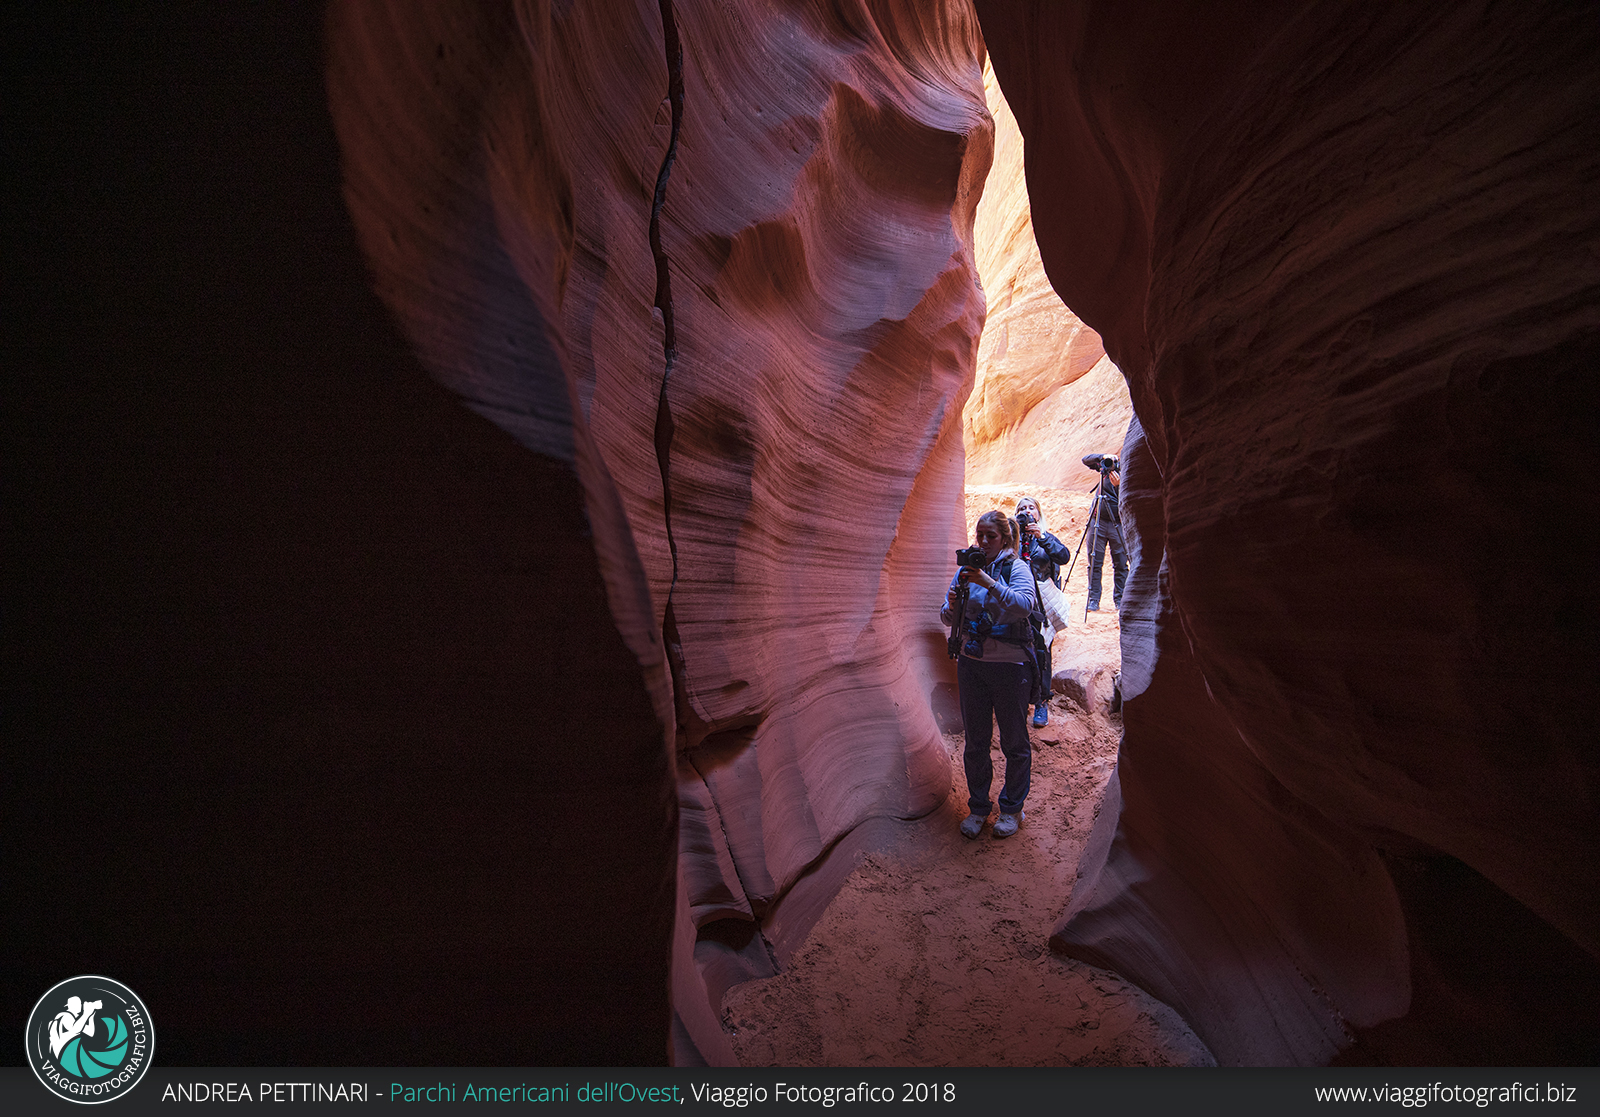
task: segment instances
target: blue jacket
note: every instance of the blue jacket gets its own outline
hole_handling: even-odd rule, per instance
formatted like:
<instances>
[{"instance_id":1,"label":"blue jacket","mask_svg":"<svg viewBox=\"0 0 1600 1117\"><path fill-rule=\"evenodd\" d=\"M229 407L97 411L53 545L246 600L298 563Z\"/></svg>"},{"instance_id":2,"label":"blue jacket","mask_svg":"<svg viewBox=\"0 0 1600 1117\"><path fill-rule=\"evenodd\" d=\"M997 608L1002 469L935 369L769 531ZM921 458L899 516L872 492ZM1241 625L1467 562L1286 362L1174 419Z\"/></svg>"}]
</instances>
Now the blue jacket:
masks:
<instances>
[{"instance_id":1,"label":"blue jacket","mask_svg":"<svg viewBox=\"0 0 1600 1117\"><path fill-rule=\"evenodd\" d=\"M994 628L983 642L983 660L987 662L1027 663L1023 642L1032 645L1032 629L1029 617L1036 609L1033 576L1027 563L1016 559L1013 551L1007 548L985 570L997 583L993 591L973 583L969 585L964 620L971 623L986 614ZM959 569L952 580L940 613L942 624L950 625L954 616L953 609L959 588ZM1011 557L1009 578L1000 578L1007 559ZM963 637L968 631L968 624L964 623L961 630Z\"/></svg>"}]
</instances>

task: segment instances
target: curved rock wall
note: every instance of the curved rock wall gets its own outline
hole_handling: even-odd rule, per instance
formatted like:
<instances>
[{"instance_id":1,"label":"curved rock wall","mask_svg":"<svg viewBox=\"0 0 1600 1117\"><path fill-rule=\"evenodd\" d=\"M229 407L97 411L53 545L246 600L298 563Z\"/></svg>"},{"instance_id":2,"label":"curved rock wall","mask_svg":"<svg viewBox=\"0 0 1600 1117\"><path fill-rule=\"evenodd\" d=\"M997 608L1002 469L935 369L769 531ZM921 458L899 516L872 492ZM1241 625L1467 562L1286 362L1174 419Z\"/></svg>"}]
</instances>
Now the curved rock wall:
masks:
<instances>
[{"instance_id":1,"label":"curved rock wall","mask_svg":"<svg viewBox=\"0 0 1600 1117\"><path fill-rule=\"evenodd\" d=\"M1405 864L1425 875L1460 863L1566 937L1576 981L1593 983L1600 942L1600 837L1593 674L1597 615L1592 371L1600 354L1600 152L1590 138L1600 104L1600 28L1583 12L1562 4L1402 9L1327 2L1294 5L1001 4L977 3L993 63L1026 138L1035 234L1056 291L1098 331L1129 381L1138 422L1128 437L1124 508L1137 560L1124 608L1125 734L1117 786L1054 944L1125 973L1180 1009L1223 1063L1317 1063L1359 1038L1381 1060L1379 1022L1405 1016L1421 1030L1452 1028L1440 998L1412 993L1438 976L1441 944L1478 933L1472 910L1420 912ZM1595 1025L1551 1008L1539 1022L1545 1038ZM1520 943L1485 942L1485 955L1515 956ZM1464 985L1451 993L1458 1016L1473 993Z\"/></svg>"},{"instance_id":2,"label":"curved rock wall","mask_svg":"<svg viewBox=\"0 0 1600 1117\"><path fill-rule=\"evenodd\" d=\"M977 210L974 232L978 267L989 308L979 349L975 382L965 409L963 430L968 490L997 485L1043 489L1088 487L1096 478L1081 467L1082 455L1120 444L1132 412L1126 382L1107 356L1099 336L1070 310L1051 287L1034 238L1024 168L1022 135L989 64L984 71L986 99L995 121L995 158Z\"/></svg>"},{"instance_id":3,"label":"curved rock wall","mask_svg":"<svg viewBox=\"0 0 1600 1117\"><path fill-rule=\"evenodd\" d=\"M330 97L346 160L348 200L381 291L438 377L532 449L577 464L615 621L651 676L659 716L673 725L680 799L680 902L674 980L676 1058L731 1059L713 1014L723 986L795 945L819 900L794 887L872 819L919 816L943 800L950 775L928 698L947 668L928 622L962 532L960 415L985 310L971 251L973 210L992 154L976 24L966 3L854 3L759 8L636 2L566 5L531 1L423 11L336 2L330 18ZM606 709L549 748L605 751Z\"/></svg>"},{"instance_id":4,"label":"curved rock wall","mask_svg":"<svg viewBox=\"0 0 1600 1117\"><path fill-rule=\"evenodd\" d=\"M782 953L872 820L918 809L938 640L922 626L959 527L958 408L978 319L966 228L987 142L972 29L961 9L883 3L681 13L658 4L461 5L453 11L339 5L328 18L328 75L350 197L374 276L433 370L523 446L425 380L374 305L341 207L316 20L294 5L21 19L16 268L23 279L7 446L15 458L7 839L24 869L6 912L6 1004L26 1012L65 955L99 958L161 1009L167 1053L193 1065L485 1062L723 1058L710 1005L717 985ZM1042 262L1128 374L1140 418L1125 447L1135 569L1124 616L1128 732L1121 769L1059 944L1131 974L1185 1011L1225 1062L1319 1061L1336 1050L1420 1062L1594 1062L1596 989L1594 456L1596 30L1562 6L1042 4L984 7L991 51L1022 122ZM783 632L790 663L749 656L747 618ZM508 1031L500 1021L555 991L563 1011ZM651 238L656 182L676 121L680 147ZM711 569L732 580L745 607L724 615ZM661 410L669 320L678 355ZM83 917L82 879L105 900Z\"/></svg>"}]
</instances>

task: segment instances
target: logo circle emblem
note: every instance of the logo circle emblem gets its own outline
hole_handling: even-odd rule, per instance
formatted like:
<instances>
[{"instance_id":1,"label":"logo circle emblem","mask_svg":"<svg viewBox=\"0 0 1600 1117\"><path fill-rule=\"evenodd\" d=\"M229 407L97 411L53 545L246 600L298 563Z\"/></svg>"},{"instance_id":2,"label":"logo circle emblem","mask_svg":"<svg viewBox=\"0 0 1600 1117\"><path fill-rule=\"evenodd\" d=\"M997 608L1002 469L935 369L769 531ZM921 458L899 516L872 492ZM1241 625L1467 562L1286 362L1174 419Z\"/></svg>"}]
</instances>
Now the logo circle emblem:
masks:
<instances>
[{"instance_id":1,"label":"logo circle emblem","mask_svg":"<svg viewBox=\"0 0 1600 1117\"><path fill-rule=\"evenodd\" d=\"M122 1096L134 1087L149 1068L154 1048L154 1031L147 1008L127 986L107 977L90 975L71 978L56 985L39 1000L29 1017L25 1042L28 1062L45 1088L68 1101L86 1104L102 1103Z\"/></svg>"}]
</instances>

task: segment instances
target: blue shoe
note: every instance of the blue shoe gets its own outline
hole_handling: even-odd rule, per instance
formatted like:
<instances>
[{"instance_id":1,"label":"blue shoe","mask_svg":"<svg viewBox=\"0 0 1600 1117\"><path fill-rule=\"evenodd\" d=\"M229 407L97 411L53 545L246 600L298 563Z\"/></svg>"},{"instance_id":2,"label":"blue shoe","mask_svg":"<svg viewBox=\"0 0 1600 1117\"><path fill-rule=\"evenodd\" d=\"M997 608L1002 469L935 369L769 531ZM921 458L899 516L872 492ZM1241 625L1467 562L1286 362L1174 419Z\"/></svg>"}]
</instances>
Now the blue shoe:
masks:
<instances>
[{"instance_id":1,"label":"blue shoe","mask_svg":"<svg viewBox=\"0 0 1600 1117\"><path fill-rule=\"evenodd\" d=\"M1043 703L1035 706L1032 723L1035 728L1045 727L1048 723L1048 708Z\"/></svg>"},{"instance_id":2,"label":"blue shoe","mask_svg":"<svg viewBox=\"0 0 1600 1117\"><path fill-rule=\"evenodd\" d=\"M988 816L973 812L960 824L959 831L964 838L975 839L980 832Z\"/></svg>"}]
</instances>

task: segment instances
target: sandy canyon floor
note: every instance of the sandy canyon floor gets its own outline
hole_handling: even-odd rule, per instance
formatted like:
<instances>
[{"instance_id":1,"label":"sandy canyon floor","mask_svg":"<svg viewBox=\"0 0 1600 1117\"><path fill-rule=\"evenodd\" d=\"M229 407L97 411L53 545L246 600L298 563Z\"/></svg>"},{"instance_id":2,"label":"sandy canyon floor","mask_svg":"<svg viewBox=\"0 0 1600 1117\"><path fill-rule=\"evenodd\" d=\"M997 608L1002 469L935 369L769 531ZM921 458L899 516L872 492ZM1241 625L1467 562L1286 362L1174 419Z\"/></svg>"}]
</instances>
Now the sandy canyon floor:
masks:
<instances>
[{"instance_id":1,"label":"sandy canyon floor","mask_svg":"<svg viewBox=\"0 0 1600 1117\"><path fill-rule=\"evenodd\" d=\"M1111 973L1050 953L1046 942L1070 895L1080 857L1114 764L1121 727L1118 715L1086 711L1058 695L1047 728L1029 730L1033 743L1032 785L1024 824L1015 837L996 841L987 826L977 840L963 839L956 829L967 812L959 733L945 736L952 772L951 791L940 811L904 826L883 846L866 854L783 973L733 987L723 1001L723 1022L743 1066L855 1066L1212 1065L1212 1056L1173 1010ZM1067 587L1079 610L1054 647L1056 660L1118 664L1116 614L1084 614L1080 572ZM997 785L1002 760L995 745Z\"/></svg>"}]
</instances>

